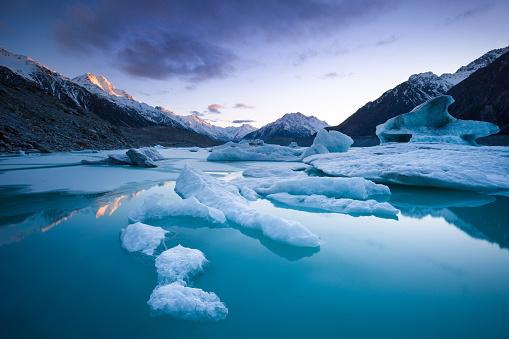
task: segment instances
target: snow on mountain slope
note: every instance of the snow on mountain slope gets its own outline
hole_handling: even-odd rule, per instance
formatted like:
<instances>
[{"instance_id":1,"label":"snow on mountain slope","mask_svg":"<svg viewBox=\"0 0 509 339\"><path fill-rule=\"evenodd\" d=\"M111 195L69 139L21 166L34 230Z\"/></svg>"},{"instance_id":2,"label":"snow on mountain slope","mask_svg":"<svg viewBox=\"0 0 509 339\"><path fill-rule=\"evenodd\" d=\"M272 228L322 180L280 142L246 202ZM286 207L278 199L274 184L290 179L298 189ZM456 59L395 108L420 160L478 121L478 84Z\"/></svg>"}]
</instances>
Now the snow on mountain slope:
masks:
<instances>
[{"instance_id":1,"label":"snow on mountain slope","mask_svg":"<svg viewBox=\"0 0 509 339\"><path fill-rule=\"evenodd\" d=\"M254 132L247 134L243 139L259 139L266 140L277 136L290 137L303 137L310 136L329 126L326 122L318 119L313 116L308 117L299 112L297 113L288 113L275 121L264 126Z\"/></svg>"},{"instance_id":2,"label":"snow on mountain slope","mask_svg":"<svg viewBox=\"0 0 509 339\"><path fill-rule=\"evenodd\" d=\"M232 126L226 127L222 127L213 125L198 117L198 116L194 114L187 116L180 117L195 131L199 133L207 135L213 139L224 142L231 141L235 142L239 141L247 134L257 130L256 128L248 124L244 124L238 127Z\"/></svg>"},{"instance_id":3,"label":"snow on mountain slope","mask_svg":"<svg viewBox=\"0 0 509 339\"><path fill-rule=\"evenodd\" d=\"M114 86L103 76L98 77L89 73L85 74L72 79L76 83L80 85L88 90L93 93L102 95L105 92L110 95L121 97L137 101L136 99L123 90L118 89Z\"/></svg>"}]
</instances>

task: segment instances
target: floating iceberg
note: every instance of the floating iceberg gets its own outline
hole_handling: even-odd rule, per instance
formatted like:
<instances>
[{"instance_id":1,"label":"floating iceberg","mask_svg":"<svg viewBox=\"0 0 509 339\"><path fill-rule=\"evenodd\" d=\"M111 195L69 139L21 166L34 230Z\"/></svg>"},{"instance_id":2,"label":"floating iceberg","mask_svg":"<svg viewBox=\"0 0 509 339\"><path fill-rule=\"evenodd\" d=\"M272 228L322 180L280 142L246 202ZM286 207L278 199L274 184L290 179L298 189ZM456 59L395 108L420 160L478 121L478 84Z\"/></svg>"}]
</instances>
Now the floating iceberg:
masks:
<instances>
[{"instance_id":1,"label":"floating iceberg","mask_svg":"<svg viewBox=\"0 0 509 339\"><path fill-rule=\"evenodd\" d=\"M161 284L165 284L175 282L187 282L196 275L202 272L204 268L209 262L200 250L187 248L179 245L165 251L158 256L155 261L159 282Z\"/></svg>"},{"instance_id":2,"label":"floating iceberg","mask_svg":"<svg viewBox=\"0 0 509 339\"><path fill-rule=\"evenodd\" d=\"M480 137L484 137L499 132L498 126L488 122L456 119L449 114L447 110L449 105L454 102L453 98L448 95L443 95L430 100L416 107L410 112L395 117L376 127L376 133L382 143L393 142L437 142L461 144L476 145L475 140Z\"/></svg>"},{"instance_id":3,"label":"floating iceberg","mask_svg":"<svg viewBox=\"0 0 509 339\"><path fill-rule=\"evenodd\" d=\"M329 175L344 177L361 177L381 183L394 183L406 185L440 187L491 193L509 190L509 147L473 146L446 144L396 143L363 148L353 148L347 153L335 153L311 156L303 161L309 164Z\"/></svg>"},{"instance_id":4,"label":"floating iceberg","mask_svg":"<svg viewBox=\"0 0 509 339\"><path fill-rule=\"evenodd\" d=\"M200 289L188 287L179 283L172 283L165 285L159 285L155 288L147 302L151 309L156 315L162 313L168 314L174 317L190 320L199 321L217 321L225 319L228 313L228 309L215 293L210 292L206 292Z\"/></svg>"},{"instance_id":5,"label":"floating iceberg","mask_svg":"<svg viewBox=\"0 0 509 339\"><path fill-rule=\"evenodd\" d=\"M223 183L203 172L186 165L177 179L175 189L175 191L185 198L194 197L203 204L210 207L216 208L222 211L228 220L248 229L260 230L266 236L277 242L295 246L306 247L317 247L320 243L319 237L312 233L301 224L295 221L285 220L257 210L253 209L245 198L241 196L237 189L233 186L227 183Z\"/></svg>"},{"instance_id":6,"label":"floating iceberg","mask_svg":"<svg viewBox=\"0 0 509 339\"><path fill-rule=\"evenodd\" d=\"M223 145L211 148L211 153L207 159L209 161L300 161L303 150L276 145L256 144L252 145L249 143L236 143L230 142Z\"/></svg>"},{"instance_id":7,"label":"floating iceberg","mask_svg":"<svg viewBox=\"0 0 509 339\"><path fill-rule=\"evenodd\" d=\"M400 211L396 209L387 202L380 203L374 200L367 200L365 201L341 198L343 199L328 198L328 197L321 195L293 195L286 193L277 193L266 196L268 199L275 200L289 205L296 206L320 209L328 211L353 215L375 215L391 217L395 217Z\"/></svg>"},{"instance_id":8,"label":"floating iceberg","mask_svg":"<svg viewBox=\"0 0 509 339\"><path fill-rule=\"evenodd\" d=\"M122 165L130 165L140 167L157 167L156 161L162 160L166 159L154 148L150 147L145 147L138 149L130 149L124 154L109 154L108 158L95 161L85 160L80 161L83 164L99 164Z\"/></svg>"},{"instance_id":9,"label":"floating iceberg","mask_svg":"<svg viewBox=\"0 0 509 339\"><path fill-rule=\"evenodd\" d=\"M292 169L274 166L251 166L243 171L242 175L245 177L261 178L272 177L285 177L294 176L298 174L292 170Z\"/></svg>"},{"instance_id":10,"label":"floating iceberg","mask_svg":"<svg viewBox=\"0 0 509 339\"><path fill-rule=\"evenodd\" d=\"M141 208L129 212L128 217L131 222L139 222L147 220L157 220L169 217L188 217L199 218L211 223L225 223L226 219L223 212L217 209L206 206L193 197L177 201L171 204L157 204L164 196L160 194L153 194L146 198Z\"/></svg>"},{"instance_id":11,"label":"floating iceberg","mask_svg":"<svg viewBox=\"0 0 509 339\"><path fill-rule=\"evenodd\" d=\"M361 200L369 199L375 196L391 195L390 190L387 186L378 184L362 178L313 177L310 177L304 174L299 176L296 172L295 176L284 178L285 177L249 178L236 178L229 182L241 190L244 187L249 187L257 193L265 195L279 193L286 193L294 195L310 195L317 194L332 198L347 198Z\"/></svg>"},{"instance_id":12,"label":"floating iceberg","mask_svg":"<svg viewBox=\"0 0 509 339\"><path fill-rule=\"evenodd\" d=\"M200 289L188 287L187 284L194 276L202 272L204 268L209 262L201 251L188 248L179 245L161 253L155 260L155 265L157 270L159 283L153 291L147 303L151 308L155 315L165 313L175 317L191 320L199 321L210 320L216 321L224 319L228 315L228 310L223 302L222 303L216 294L207 292Z\"/></svg>"},{"instance_id":13,"label":"floating iceberg","mask_svg":"<svg viewBox=\"0 0 509 339\"><path fill-rule=\"evenodd\" d=\"M336 131L332 131L322 130L317 133L312 145L302 154L302 158L317 154L331 153L338 152L347 152L350 147L353 143L353 139L343 133Z\"/></svg>"},{"instance_id":14,"label":"floating iceberg","mask_svg":"<svg viewBox=\"0 0 509 339\"><path fill-rule=\"evenodd\" d=\"M143 224L139 222L130 225L125 229L121 229L120 241L123 248L130 252L141 252L147 255L153 255L156 248L160 245L168 231L164 230L160 227L155 227Z\"/></svg>"}]
</instances>

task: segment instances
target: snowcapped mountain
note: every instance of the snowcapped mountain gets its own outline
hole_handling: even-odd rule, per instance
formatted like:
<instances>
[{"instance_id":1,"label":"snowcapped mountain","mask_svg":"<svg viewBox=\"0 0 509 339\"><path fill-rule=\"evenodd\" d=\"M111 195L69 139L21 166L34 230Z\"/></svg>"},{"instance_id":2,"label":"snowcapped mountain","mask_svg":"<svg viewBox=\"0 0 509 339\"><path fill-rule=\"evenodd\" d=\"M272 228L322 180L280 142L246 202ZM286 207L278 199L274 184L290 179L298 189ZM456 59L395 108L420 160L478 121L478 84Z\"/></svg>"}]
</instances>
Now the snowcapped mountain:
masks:
<instances>
[{"instance_id":1,"label":"snowcapped mountain","mask_svg":"<svg viewBox=\"0 0 509 339\"><path fill-rule=\"evenodd\" d=\"M430 72L411 75L408 80L385 92L379 98L372 102L369 102L358 110L341 124L330 129L337 130L350 136L375 136L375 127L380 124L397 115L411 111L416 106L421 104L430 99L444 94L454 86L467 78L478 69L485 67L509 50L509 46L505 48L493 50L485 54L467 65L460 68L454 74L446 73L440 76Z\"/></svg>"},{"instance_id":2,"label":"snowcapped mountain","mask_svg":"<svg viewBox=\"0 0 509 339\"><path fill-rule=\"evenodd\" d=\"M112 95L118 97L122 97L136 101L136 99L123 90L118 89L114 86L103 76L98 77L89 73L85 74L72 79L76 83L85 88L91 92L96 94L103 95L105 91L108 95Z\"/></svg>"},{"instance_id":3,"label":"snowcapped mountain","mask_svg":"<svg viewBox=\"0 0 509 339\"><path fill-rule=\"evenodd\" d=\"M326 122L318 119L313 116L306 116L299 112L297 113L288 113L275 121L264 126L258 130L245 135L243 139L259 139L270 142L273 139L282 137L285 138L293 138L308 137L329 126Z\"/></svg>"}]
</instances>

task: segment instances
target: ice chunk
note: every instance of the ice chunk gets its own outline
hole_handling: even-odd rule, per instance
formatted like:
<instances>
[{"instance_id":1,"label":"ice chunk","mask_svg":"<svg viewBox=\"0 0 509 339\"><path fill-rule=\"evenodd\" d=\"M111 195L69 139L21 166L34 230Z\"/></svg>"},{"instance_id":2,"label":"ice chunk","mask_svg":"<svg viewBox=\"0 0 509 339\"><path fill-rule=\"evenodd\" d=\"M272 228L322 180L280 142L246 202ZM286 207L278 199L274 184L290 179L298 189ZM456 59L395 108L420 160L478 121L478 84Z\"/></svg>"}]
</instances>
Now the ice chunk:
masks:
<instances>
[{"instance_id":1,"label":"ice chunk","mask_svg":"<svg viewBox=\"0 0 509 339\"><path fill-rule=\"evenodd\" d=\"M153 194L146 198L142 207L136 210L130 211L128 215L129 220L133 222L138 222L148 220L156 220L168 217L190 217L199 218L211 223L225 223L226 219L223 212L217 209L206 206L193 197L177 201L171 204L157 204L164 196L160 194Z\"/></svg>"},{"instance_id":2,"label":"ice chunk","mask_svg":"<svg viewBox=\"0 0 509 339\"><path fill-rule=\"evenodd\" d=\"M410 112L395 117L376 127L376 133L382 143L393 142L437 142L476 145L475 140L480 137L488 136L497 133L499 130L498 126L488 122L468 120L460 120L453 117L447 111L449 105L454 102L453 98L448 95L443 95L430 100L416 107Z\"/></svg>"},{"instance_id":3,"label":"ice chunk","mask_svg":"<svg viewBox=\"0 0 509 339\"><path fill-rule=\"evenodd\" d=\"M368 180L361 178L345 178L323 177L310 177L303 174L288 178L273 177L250 179L252 178L239 178L233 179L230 183L238 187L242 187L246 186L252 189L257 193L265 195L277 193L288 193L294 195L308 195L317 194L336 198L367 199L375 196L386 195L390 195L390 190L387 186L374 183Z\"/></svg>"},{"instance_id":4,"label":"ice chunk","mask_svg":"<svg viewBox=\"0 0 509 339\"><path fill-rule=\"evenodd\" d=\"M285 168L273 166L251 166L243 171L242 175L245 177L261 178L270 177L284 177L295 176L296 174L294 171L288 168Z\"/></svg>"},{"instance_id":5,"label":"ice chunk","mask_svg":"<svg viewBox=\"0 0 509 339\"><path fill-rule=\"evenodd\" d=\"M186 248L180 245L162 252L155 260L155 265L157 270L159 282L161 284L165 284L175 282L186 282L196 275L202 272L204 268L209 262L201 251L194 249Z\"/></svg>"},{"instance_id":6,"label":"ice chunk","mask_svg":"<svg viewBox=\"0 0 509 339\"><path fill-rule=\"evenodd\" d=\"M250 188L246 186L243 186L240 191L241 195L245 198L250 201L256 201L259 197L259 196L255 191Z\"/></svg>"},{"instance_id":7,"label":"ice chunk","mask_svg":"<svg viewBox=\"0 0 509 339\"><path fill-rule=\"evenodd\" d=\"M157 164L150 158L144 153L142 151L135 149L131 149L126 152L126 153L129 158L131 161L132 165L140 167L157 167Z\"/></svg>"},{"instance_id":8,"label":"ice chunk","mask_svg":"<svg viewBox=\"0 0 509 339\"><path fill-rule=\"evenodd\" d=\"M314 140L312 145L302 154L302 158L313 155L318 154L338 152L347 152L350 147L353 143L352 138L340 132L336 131L328 131L324 129L318 132Z\"/></svg>"},{"instance_id":9,"label":"ice chunk","mask_svg":"<svg viewBox=\"0 0 509 339\"><path fill-rule=\"evenodd\" d=\"M249 143L227 143L227 144L211 148L211 153L206 160L211 161L300 161L302 150L276 145L272 145L258 144L252 145Z\"/></svg>"},{"instance_id":10,"label":"ice chunk","mask_svg":"<svg viewBox=\"0 0 509 339\"><path fill-rule=\"evenodd\" d=\"M164 230L160 227L155 227L143 224L139 222L134 224L129 225L126 229L122 229L120 237L122 247L130 252L141 252L147 255L153 255L154 251L160 244L164 240L165 236L168 231Z\"/></svg>"},{"instance_id":11,"label":"ice chunk","mask_svg":"<svg viewBox=\"0 0 509 339\"><path fill-rule=\"evenodd\" d=\"M340 153L317 155L305 159L304 161L327 174L337 176L363 177L367 179L382 183L396 183L406 185L439 187L493 193L509 190L509 148L505 147L483 146L485 147L447 144L396 143L363 148L355 148L345 153Z\"/></svg>"},{"instance_id":12,"label":"ice chunk","mask_svg":"<svg viewBox=\"0 0 509 339\"><path fill-rule=\"evenodd\" d=\"M227 220L238 224L243 227L262 231L264 235L275 241L289 245L305 247L317 247L320 243L318 236L312 233L300 223L279 218L254 209L250 206L247 200L241 196L235 187L227 183L223 183L203 172L186 165L182 171L176 182L175 191L185 198L194 197L199 201L207 206L219 209L225 214Z\"/></svg>"},{"instance_id":13,"label":"ice chunk","mask_svg":"<svg viewBox=\"0 0 509 339\"><path fill-rule=\"evenodd\" d=\"M393 217L397 215L400 212L387 202L380 203L374 200L361 201L343 198L339 199L331 198L321 195L293 195L286 193L278 193L268 195L267 198L281 202L289 205L306 207L347 214L351 214L355 215L359 214L368 215L379 215Z\"/></svg>"},{"instance_id":14,"label":"ice chunk","mask_svg":"<svg viewBox=\"0 0 509 339\"><path fill-rule=\"evenodd\" d=\"M225 319L228 313L228 309L215 293L210 292L206 292L200 289L188 287L176 282L171 284L157 286L152 293L148 302L151 309L155 314L164 313L171 315L171 316L189 320L200 321L217 321Z\"/></svg>"}]
</instances>

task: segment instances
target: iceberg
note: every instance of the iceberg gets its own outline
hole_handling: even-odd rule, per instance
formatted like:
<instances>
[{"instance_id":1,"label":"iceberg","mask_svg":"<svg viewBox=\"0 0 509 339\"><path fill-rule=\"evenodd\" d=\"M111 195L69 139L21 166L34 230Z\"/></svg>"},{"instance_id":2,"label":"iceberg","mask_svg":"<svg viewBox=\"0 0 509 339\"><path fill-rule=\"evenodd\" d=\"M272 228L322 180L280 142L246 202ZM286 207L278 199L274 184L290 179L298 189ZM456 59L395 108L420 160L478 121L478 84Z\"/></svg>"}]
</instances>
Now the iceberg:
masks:
<instances>
[{"instance_id":1,"label":"iceberg","mask_svg":"<svg viewBox=\"0 0 509 339\"><path fill-rule=\"evenodd\" d=\"M321 195L293 195L286 193L268 194L266 198L284 203L288 205L320 209L328 211L353 215L376 215L390 217L395 217L400 212L398 210L386 202L379 203L375 200L368 200L364 201L342 198L341 199L331 198Z\"/></svg>"},{"instance_id":2,"label":"iceberg","mask_svg":"<svg viewBox=\"0 0 509 339\"><path fill-rule=\"evenodd\" d=\"M161 284L166 284L176 282L184 283L187 282L196 275L202 272L205 266L209 264L209 262L201 251L194 249L186 248L180 245L174 247L165 251L158 256L155 261L159 282Z\"/></svg>"},{"instance_id":3,"label":"iceberg","mask_svg":"<svg viewBox=\"0 0 509 339\"><path fill-rule=\"evenodd\" d=\"M138 222L130 225L125 229L121 229L120 241L123 248L130 252L140 252L146 255L153 255L155 250L161 243L164 240L165 236L169 231L164 230L160 227L154 227Z\"/></svg>"},{"instance_id":4,"label":"iceberg","mask_svg":"<svg viewBox=\"0 0 509 339\"><path fill-rule=\"evenodd\" d=\"M175 191L185 198L189 198L193 196L204 205L221 210L225 214L226 219L239 225L245 228L262 231L264 235L277 242L294 246L305 247L316 247L320 245L320 241L319 237L312 233L299 222L282 219L254 209L245 198L241 196L236 187L227 183L223 183L207 174L199 170L191 168L187 163L176 181Z\"/></svg>"},{"instance_id":5,"label":"iceberg","mask_svg":"<svg viewBox=\"0 0 509 339\"><path fill-rule=\"evenodd\" d=\"M472 146L451 144L407 143L392 143L372 147L360 148L355 148L345 153L336 153L317 155L306 158L304 162L329 175L344 177L361 177L379 183L393 183L405 185L439 187L498 194L509 191L509 147L481 146Z\"/></svg>"},{"instance_id":6,"label":"iceberg","mask_svg":"<svg viewBox=\"0 0 509 339\"><path fill-rule=\"evenodd\" d=\"M499 132L498 126L488 122L456 119L448 113L448 106L454 102L453 98L448 95L443 95L432 99L414 108L411 112L399 115L376 127L376 133L379 138L381 143L396 142L435 142L476 145L475 140L480 137L484 137Z\"/></svg>"},{"instance_id":7,"label":"iceberg","mask_svg":"<svg viewBox=\"0 0 509 339\"><path fill-rule=\"evenodd\" d=\"M207 161L300 161L303 150L283 146L266 144L254 144L246 142L238 143L229 142L223 145L211 148L211 154L208 156Z\"/></svg>"},{"instance_id":8,"label":"iceberg","mask_svg":"<svg viewBox=\"0 0 509 339\"><path fill-rule=\"evenodd\" d=\"M245 186L250 188L259 194L265 195L279 193L286 193L294 195L311 195L316 194L325 196L331 198L347 198L360 200L364 200L376 196L391 195L390 190L387 186L378 184L362 178L313 177L310 177L304 174L300 175L296 174L288 178L280 177L254 178L235 178L229 182L241 190Z\"/></svg>"},{"instance_id":9,"label":"iceberg","mask_svg":"<svg viewBox=\"0 0 509 339\"><path fill-rule=\"evenodd\" d=\"M202 219L207 222L223 224L227 222L223 212L217 209L206 206L193 197L177 201L171 204L157 204L164 196L161 194L153 194L146 198L141 208L129 212L128 219L132 222L141 222L147 220L157 220L169 217L190 217Z\"/></svg>"},{"instance_id":10,"label":"iceberg","mask_svg":"<svg viewBox=\"0 0 509 339\"><path fill-rule=\"evenodd\" d=\"M328 131L324 129L318 132L314 140L312 145L302 154L302 158L304 158L315 154L319 154L341 152L347 152L350 147L353 143L353 139L346 135L340 132L331 130L332 131Z\"/></svg>"},{"instance_id":11,"label":"iceberg","mask_svg":"<svg viewBox=\"0 0 509 339\"><path fill-rule=\"evenodd\" d=\"M129 149L126 153L122 154L108 154L108 158L94 161L88 160L82 160L81 163L84 164L99 164L122 165L130 165L140 167L157 167L156 161L163 160L165 159L155 148L151 147L143 147L145 148L133 149Z\"/></svg>"},{"instance_id":12,"label":"iceberg","mask_svg":"<svg viewBox=\"0 0 509 339\"><path fill-rule=\"evenodd\" d=\"M176 282L170 284L162 285L158 285L153 291L147 303L155 315L163 313L171 315L171 316L188 320L201 321L217 321L225 319L228 313L228 309L215 293L210 292L206 292L200 289L189 287Z\"/></svg>"}]
</instances>

